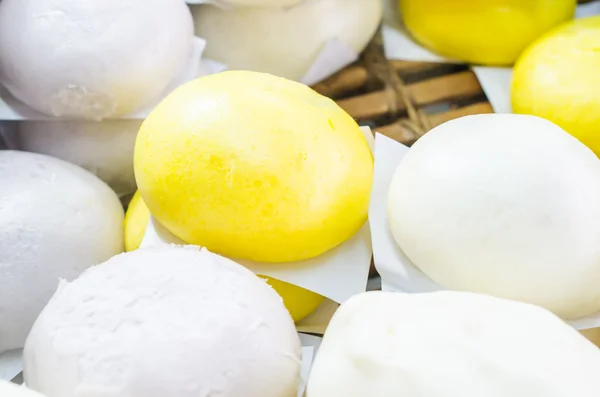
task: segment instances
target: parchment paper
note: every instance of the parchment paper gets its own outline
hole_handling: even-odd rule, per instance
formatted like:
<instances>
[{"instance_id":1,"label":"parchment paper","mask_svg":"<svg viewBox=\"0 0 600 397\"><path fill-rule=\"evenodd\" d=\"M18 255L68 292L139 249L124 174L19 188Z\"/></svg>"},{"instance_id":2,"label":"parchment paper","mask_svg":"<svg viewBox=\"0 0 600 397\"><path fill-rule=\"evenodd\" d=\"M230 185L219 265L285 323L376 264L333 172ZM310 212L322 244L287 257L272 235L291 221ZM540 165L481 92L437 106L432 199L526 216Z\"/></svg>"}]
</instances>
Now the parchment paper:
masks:
<instances>
[{"instance_id":1,"label":"parchment paper","mask_svg":"<svg viewBox=\"0 0 600 397\"><path fill-rule=\"evenodd\" d=\"M16 349L0 354L0 380L10 381L20 374L23 368L22 355L23 349Z\"/></svg>"},{"instance_id":2,"label":"parchment paper","mask_svg":"<svg viewBox=\"0 0 600 397\"><path fill-rule=\"evenodd\" d=\"M296 328L298 332L310 333L311 334L324 335L326 329L334 314L338 308L339 304L328 299L326 299L317 309L317 310L296 324Z\"/></svg>"},{"instance_id":3,"label":"parchment paper","mask_svg":"<svg viewBox=\"0 0 600 397\"><path fill-rule=\"evenodd\" d=\"M369 226L367 222L356 235L341 245L318 257L308 260L283 264L271 264L242 260L235 260L257 274L274 278L301 287L319 294L340 304L354 295L365 291L372 252ZM153 245L170 244L177 244L181 245L185 243L171 233L151 216L142 244L141 248Z\"/></svg>"},{"instance_id":4,"label":"parchment paper","mask_svg":"<svg viewBox=\"0 0 600 397\"><path fill-rule=\"evenodd\" d=\"M447 289L432 280L416 267L406 256L395 241L388 227L387 214L387 201L390 183L398 165L409 150L406 146L377 133L375 141L375 178L369 213L369 220L372 232L374 263L382 278L382 290L386 291L410 293L432 292ZM589 316L565 321L579 330L600 327L600 312Z\"/></svg>"},{"instance_id":5,"label":"parchment paper","mask_svg":"<svg viewBox=\"0 0 600 397\"><path fill-rule=\"evenodd\" d=\"M304 396L311 369L319 347L321 343L322 338L320 337L302 333L299 333L303 348L303 352L301 368L301 375L300 384L298 392L298 397Z\"/></svg>"}]
</instances>

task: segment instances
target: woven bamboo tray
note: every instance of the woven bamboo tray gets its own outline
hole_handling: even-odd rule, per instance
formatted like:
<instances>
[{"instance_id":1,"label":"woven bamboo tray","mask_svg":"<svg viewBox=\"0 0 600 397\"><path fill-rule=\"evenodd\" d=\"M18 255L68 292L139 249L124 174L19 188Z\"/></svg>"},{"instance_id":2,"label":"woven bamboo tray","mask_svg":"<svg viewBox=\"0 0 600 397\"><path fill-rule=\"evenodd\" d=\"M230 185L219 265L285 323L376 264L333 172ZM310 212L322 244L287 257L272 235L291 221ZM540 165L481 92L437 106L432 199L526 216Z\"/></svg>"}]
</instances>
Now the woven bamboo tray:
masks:
<instances>
[{"instance_id":1,"label":"woven bamboo tray","mask_svg":"<svg viewBox=\"0 0 600 397\"><path fill-rule=\"evenodd\" d=\"M426 132L438 125L455 118L471 114L491 113L493 111L475 75L470 69L468 65L415 62L388 60L384 57L381 35L378 33L362 55L360 61L346 68L324 81L313 86L316 91L333 99L362 125L369 125L373 130L409 146Z\"/></svg>"}]
</instances>

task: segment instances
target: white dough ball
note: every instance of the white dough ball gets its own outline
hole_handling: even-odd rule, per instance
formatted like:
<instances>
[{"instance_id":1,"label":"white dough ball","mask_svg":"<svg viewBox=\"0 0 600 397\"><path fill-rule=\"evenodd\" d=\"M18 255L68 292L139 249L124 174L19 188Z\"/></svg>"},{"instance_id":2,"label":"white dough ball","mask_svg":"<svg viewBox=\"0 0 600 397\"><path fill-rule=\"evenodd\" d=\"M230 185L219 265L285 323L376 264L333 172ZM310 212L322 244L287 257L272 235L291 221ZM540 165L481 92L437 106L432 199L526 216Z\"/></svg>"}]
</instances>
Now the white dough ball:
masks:
<instances>
[{"instance_id":1,"label":"white dough ball","mask_svg":"<svg viewBox=\"0 0 600 397\"><path fill-rule=\"evenodd\" d=\"M90 269L74 282L62 285L36 322L27 340L24 355L24 376L28 386L51 397L94 397L102 395L114 397L185 397L208 396L233 397L296 397L299 380L301 346L293 321L276 292L264 281L242 266L230 260L194 246L163 246L143 249L116 256L105 263Z\"/></svg>"},{"instance_id":2,"label":"white dough ball","mask_svg":"<svg viewBox=\"0 0 600 397\"><path fill-rule=\"evenodd\" d=\"M133 154L135 142L142 120L107 120L99 122L93 121L34 121L30 120L19 122L18 143L20 149L50 155L83 167L97 176L111 187L121 197L131 194L136 190L136 185L133 167Z\"/></svg>"},{"instance_id":3,"label":"white dough ball","mask_svg":"<svg viewBox=\"0 0 600 397\"><path fill-rule=\"evenodd\" d=\"M330 323L320 347L308 381L307 397L362 397L366 396L389 397L405 396L416 397L597 397L600 390L600 351L576 331L551 313L537 306L470 293L446 291L426 294L413 294L370 292L353 297L339 308Z\"/></svg>"},{"instance_id":4,"label":"white dough ball","mask_svg":"<svg viewBox=\"0 0 600 397\"><path fill-rule=\"evenodd\" d=\"M104 183L87 171L58 159L38 154L4 150L0 154L0 352L24 346L26 336L38 315L54 293L60 279L74 279L90 266L98 264L123 251L123 208L115 193Z\"/></svg>"},{"instance_id":5,"label":"white dough ball","mask_svg":"<svg viewBox=\"0 0 600 397\"><path fill-rule=\"evenodd\" d=\"M294 80L302 79L330 39L338 39L359 54L366 46L378 27L382 13L382 5L380 0L308 0L290 8L274 7L225 10L209 5L196 6L192 8L194 16L197 36L207 39L206 57L226 64L229 69L241 69L269 73Z\"/></svg>"},{"instance_id":6,"label":"white dough ball","mask_svg":"<svg viewBox=\"0 0 600 397\"><path fill-rule=\"evenodd\" d=\"M600 310L600 162L593 152L555 124L537 117L507 114L492 114L465 117L445 123L429 132L414 145L399 165L390 186L388 209L389 226L396 242L411 261L433 280L448 289L477 292L539 305L566 319L584 316Z\"/></svg>"},{"instance_id":7,"label":"white dough ball","mask_svg":"<svg viewBox=\"0 0 600 397\"><path fill-rule=\"evenodd\" d=\"M44 397L44 396L23 386L19 385L6 381L0 379L0 396L3 397Z\"/></svg>"},{"instance_id":8,"label":"white dough ball","mask_svg":"<svg viewBox=\"0 0 600 397\"><path fill-rule=\"evenodd\" d=\"M166 88L187 66L193 43L193 22L188 8L182 0L3 0L0 4L0 81L15 97L31 107L47 115L97 119L126 115L158 99Z\"/></svg>"}]
</instances>

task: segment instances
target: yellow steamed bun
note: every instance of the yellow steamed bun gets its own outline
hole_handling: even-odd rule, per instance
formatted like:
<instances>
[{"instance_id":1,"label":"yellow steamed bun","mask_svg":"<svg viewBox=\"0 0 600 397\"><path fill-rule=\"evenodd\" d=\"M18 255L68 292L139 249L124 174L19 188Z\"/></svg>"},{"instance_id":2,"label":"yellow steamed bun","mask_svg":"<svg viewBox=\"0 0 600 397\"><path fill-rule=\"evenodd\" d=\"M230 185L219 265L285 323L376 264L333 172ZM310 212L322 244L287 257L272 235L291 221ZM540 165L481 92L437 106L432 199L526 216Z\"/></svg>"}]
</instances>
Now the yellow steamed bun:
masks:
<instances>
[{"instance_id":1,"label":"yellow steamed bun","mask_svg":"<svg viewBox=\"0 0 600 397\"><path fill-rule=\"evenodd\" d=\"M400 0L400 8L406 26L415 38L424 45L445 56L471 63L491 65L509 65L514 63L521 52L535 39L557 25L572 18L575 12L576 0L463 0L459 1L445 0Z\"/></svg>"},{"instance_id":2,"label":"yellow steamed bun","mask_svg":"<svg viewBox=\"0 0 600 397\"><path fill-rule=\"evenodd\" d=\"M296 322L301 320L316 310L319 305L323 302L324 298L322 296L297 286L280 281L275 279L263 277L283 299L284 304L292 317ZM139 193L136 191L129 205L125 218L125 245L127 251L133 251L139 248L143 239L150 217L150 213Z\"/></svg>"},{"instance_id":3,"label":"yellow steamed bun","mask_svg":"<svg viewBox=\"0 0 600 397\"><path fill-rule=\"evenodd\" d=\"M210 250L228 257L266 262L291 262L315 257L339 245L356 233L366 220L373 177L373 158L367 142L355 121L334 102L301 84L267 74L244 71L230 71L197 79L179 88L154 109L142 125L137 138L134 159L135 173L140 192L154 217L175 235L186 242L206 247Z\"/></svg>"},{"instance_id":4,"label":"yellow steamed bun","mask_svg":"<svg viewBox=\"0 0 600 397\"><path fill-rule=\"evenodd\" d=\"M598 155L600 154L600 16L574 20L558 28L541 38L524 52L514 68L511 93L512 105L514 113L530 114L545 118L557 124L584 143Z\"/></svg>"}]
</instances>

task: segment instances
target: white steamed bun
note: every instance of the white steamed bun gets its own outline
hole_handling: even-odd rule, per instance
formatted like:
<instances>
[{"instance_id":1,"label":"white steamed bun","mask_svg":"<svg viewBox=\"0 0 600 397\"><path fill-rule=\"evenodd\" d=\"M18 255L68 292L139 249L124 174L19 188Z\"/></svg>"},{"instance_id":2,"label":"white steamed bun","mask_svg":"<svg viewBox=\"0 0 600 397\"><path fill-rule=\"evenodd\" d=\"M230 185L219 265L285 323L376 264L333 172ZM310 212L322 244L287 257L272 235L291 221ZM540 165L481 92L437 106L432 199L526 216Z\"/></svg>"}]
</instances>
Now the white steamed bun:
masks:
<instances>
[{"instance_id":1,"label":"white steamed bun","mask_svg":"<svg viewBox=\"0 0 600 397\"><path fill-rule=\"evenodd\" d=\"M157 99L167 87L187 65L193 42L193 23L190 12L183 0L2 0L0 4L0 81L15 97L36 110L48 115L98 119L126 115Z\"/></svg>"},{"instance_id":2,"label":"white steamed bun","mask_svg":"<svg viewBox=\"0 0 600 397\"><path fill-rule=\"evenodd\" d=\"M241 8L229 10L207 5L193 6L193 11L197 35L207 40L206 57L224 63L231 69L241 69L269 73L294 80L302 79L330 39L338 39L359 54L364 49L377 29L382 16L382 5L380 0L309 0L292 7Z\"/></svg>"},{"instance_id":3,"label":"white steamed bun","mask_svg":"<svg viewBox=\"0 0 600 397\"><path fill-rule=\"evenodd\" d=\"M54 293L60 279L73 279L90 266L100 263L123 251L123 209L119 200L108 186L90 173L76 166L54 158L38 154L4 150L0 154L0 352L24 346L26 336L38 315Z\"/></svg>"},{"instance_id":4,"label":"white steamed bun","mask_svg":"<svg viewBox=\"0 0 600 397\"><path fill-rule=\"evenodd\" d=\"M44 397L44 396L23 386L19 385L6 381L0 379L0 396L3 397Z\"/></svg>"},{"instance_id":5,"label":"white steamed bun","mask_svg":"<svg viewBox=\"0 0 600 397\"><path fill-rule=\"evenodd\" d=\"M600 351L576 331L551 313L537 306L471 293L445 291L425 294L413 294L370 292L353 297L339 308L330 323L320 347L308 381L307 397L362 397L366 396L389 397L405 396L416 397L597 397L600 390Z\"/></svg>"},{"instance_id":6,"label":"white steamed bun","mask_svg":"<svg viewBox=\"0 0 600 397\"><path fill-rule=\"evenodd\" d=\"M62 285L36 322L27 340L24 355L24 376L28 386L50 397L92 397L108 395L112 397L190 397L195 396L246 397L296 397L299 378L301 345L292 320L281 299L271 287L247 269L228 259L195 247L163 246L138 250L116 256L105 263L92 268L72 283Z\"/></svg>"},{"instance_id":7,"label":"white steamed bun","mask_svg":"<svg viewBox=\"0 0 600 397\"><path fill-rule=\"evenodd\" d=\"M96 175L110 186L121 197L131 194L136 190L136 185L133 168L133 154L136 136L143 120L107 120L99 122L95 121L38 121L28 120L19 123L18 139L19 149L50 155L81 166Z\"/></svg>"},{"instance_id":8,"label":"white steamed bun","mask_svg":"<svg viewBox=\"0 0 600 397\"><path fill-rule=\"evenodd\" d=\"M414 145L399 165L390 185L388 215L391 232L402 250L412 262L433 280L448 289L476 292L540 305L567 319L585 316L600 310L600 162L593 152L559 127L546 120L531 116L504 114L466 116L446 123L429 132Z\"/></svg>"}]
</instances>

